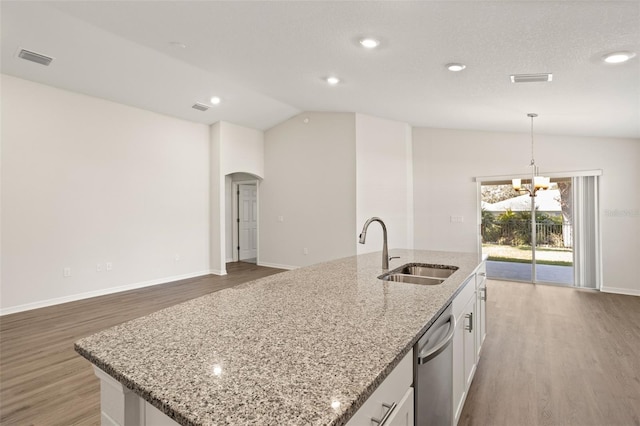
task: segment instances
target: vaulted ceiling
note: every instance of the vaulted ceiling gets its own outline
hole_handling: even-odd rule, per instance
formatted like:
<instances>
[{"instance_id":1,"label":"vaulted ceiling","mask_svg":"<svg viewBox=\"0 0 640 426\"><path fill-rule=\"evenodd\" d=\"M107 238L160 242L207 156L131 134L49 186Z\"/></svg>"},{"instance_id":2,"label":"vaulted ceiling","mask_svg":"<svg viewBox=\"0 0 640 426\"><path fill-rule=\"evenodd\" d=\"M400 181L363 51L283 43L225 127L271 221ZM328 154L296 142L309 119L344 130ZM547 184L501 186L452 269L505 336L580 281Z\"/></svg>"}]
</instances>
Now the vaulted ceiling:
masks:
<instances>
[{"instance_id":1,"label":"vaulted ceiling","mask_svg":"<svg viewBox=\"0 0 640 426\"><path fill-rule=\"evenodd\" d=\"M497 131L528 132L530 123L526 113L537 112L536 131L549 134L640 138L640 1L113 1L1 1L1 68L3 73L193 121L211 123L222 120L264 130L302 111L353 111L406 122L414 126ZM552 82L512 84L510 74L553 73ZM22 48L55 58L48 67L18 58L17 51ZM636 57L624 64L605 64L602 55L616 51L635 51ZM223 102L203 112L191 108L195 102L210 103L211 96L219 96ZM362 37L377 37L381 46L369 51L358 43ZM446 63L461 62L467 67L458 73L446 70ZM324 78L334 75L341 81L330 87Z\"/></svg>"}]
</instances>

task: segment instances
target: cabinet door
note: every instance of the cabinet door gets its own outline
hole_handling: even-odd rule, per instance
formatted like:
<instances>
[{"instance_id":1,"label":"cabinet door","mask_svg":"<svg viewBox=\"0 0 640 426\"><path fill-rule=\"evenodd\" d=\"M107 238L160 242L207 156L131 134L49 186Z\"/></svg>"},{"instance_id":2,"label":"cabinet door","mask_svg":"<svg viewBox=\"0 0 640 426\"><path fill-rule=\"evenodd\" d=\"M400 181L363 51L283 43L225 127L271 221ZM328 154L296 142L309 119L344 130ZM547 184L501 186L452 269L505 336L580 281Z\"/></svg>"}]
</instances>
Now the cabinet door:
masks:
<instances>
[{"instance_id":1,"label":"cabinet door","mask_svg":"<svg viewBox=\"0 0 640 426\"><path fill-rule=\"evenodd\" d=\"M477 352L476 347L475 331L477 319L475 305L476 307L476 301L474 297L466 307L463 319L464 327L464 375L465 379L464 384L465 393L471 384L475 372Z\"/></svg>"},{"instance_id":2,"label":"cabinet door","mask_svg":"<svg viewBox=\"0 0 640 426\"><path fill-rule=\"evenodd\" d=\"M483 282L482 287L478 287L477 298L476 311L477 315L476 328L476 343L477 357L479 360L482 345L486 336L486 282Z\"/></svg>"},{"instance_id":3,"label":"cabinet door","mask_svg":"<svg viewBox=\"0 0 640 426\"><path fill-rule=\"evenodd\" d=\"M468 389L475 372L476 359L475 334L475 308L477 300L475 291L475 281L469 284L474 290L470 295L461 291L460 295L464 295L466 302L458 311L459 313L456 324L456 329L453 342L453 392L454 424L457 424L458 419L463 407ZM457 306L462 306L459 300Z\"/></svg>"},{"instance_id":4,"label":"cabinet door","mask_svg":"<svg viewBox=\"0 0 640 426\"><path fill-rule=\"evenodd\" d=\"M390 417L385 425L394 426L414 426L414 390L411 386L394 411L394 412Z\"/></svg>"},{"instance_id":5,"label":"cabinet door","mask_svg":"<svg viewBox=\"0 0 640 426\"><path fill-rule=\"evenodd\" d=\"M454 425L455 424L462 410L465 392L464 359L464 336L465 332L464 327L463 314L457 319L456 328L453 341L453 373L452 377L453 381L452 385L453 391L453 410L454 410L452 418L455 419Z\"/></svg>"},{"instance_id":6,"label":"cabinet door","mask_svg":"<svg viewBox=\"0 0 640 426\"><path fill-rule=\"evenodd\" d=\"M476 344L477 358L479 358L482 345L486 336L486 300L487 296L486 281L486 262L483 262L478 269L476 276L477 290L477 296L476 311L477 315L476 328Z\"/></svg>"}]
</instances>

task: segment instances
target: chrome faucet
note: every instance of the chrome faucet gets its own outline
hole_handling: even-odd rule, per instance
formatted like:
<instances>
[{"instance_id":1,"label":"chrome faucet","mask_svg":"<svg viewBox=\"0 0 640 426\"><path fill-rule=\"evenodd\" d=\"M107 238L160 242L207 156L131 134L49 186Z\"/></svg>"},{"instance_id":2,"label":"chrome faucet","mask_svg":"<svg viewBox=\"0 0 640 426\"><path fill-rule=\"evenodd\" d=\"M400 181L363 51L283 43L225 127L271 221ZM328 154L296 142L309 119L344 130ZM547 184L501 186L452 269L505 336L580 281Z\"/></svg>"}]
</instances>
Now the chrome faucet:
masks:
<instances>
[{"instance_id":1,"label":"chrome faucet","mask_svg":"<svg viewBox=\"0 0 640 426\"><path fill-rule=\"evenodd\" d=\"M383 232L383 238L382 261L382 270L389 270L389 260L387 244L387 231L386 227L384 223L380 218L376 217L372 217L366 221L364 225L361 233L359 237L359 244L365 244L366 237L366 233L369 225L373 222L378 222L381 224Z\"/></svg>"}]
</instances>

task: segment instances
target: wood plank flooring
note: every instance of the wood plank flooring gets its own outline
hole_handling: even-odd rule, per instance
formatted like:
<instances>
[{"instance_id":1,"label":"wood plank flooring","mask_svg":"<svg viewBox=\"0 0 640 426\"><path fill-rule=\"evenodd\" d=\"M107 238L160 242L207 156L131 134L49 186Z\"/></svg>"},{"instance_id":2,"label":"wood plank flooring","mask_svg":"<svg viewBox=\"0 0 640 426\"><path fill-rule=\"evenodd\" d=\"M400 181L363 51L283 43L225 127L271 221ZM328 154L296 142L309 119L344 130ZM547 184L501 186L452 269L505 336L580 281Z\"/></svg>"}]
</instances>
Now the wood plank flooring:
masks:
<instances>
[{"instance_id":1,"label":"wood plank flooring","mask_svg":"<svg viewBox=\"0 0 640 426\"><path fill-rule=\"evenodd\" d=\"M587 292L557 287L489 280L488 333L479 366L460 420L460 425L538 425L623 426L640 425L640 297ZM241 262L227 265L229 275L224 277L208 276L111 295L0 317L0 425L99 425L99 384L88 361L73 352L73 344L75 340L103 329L195 297L275 273L280 271Z\"/></svg>"},{"instance_id":2,"label":"wood plank flooring","mask_svg":"<svg viewBox=\"0 0 640 426\"><path fill-rule=\"evenodd\" d=\"M65 425L100 425L99 392L99 383L92 370L91 364L74 351L72 342L96 332L184 301L282 271L278 269L261 267L249 263L240 262L227 264L228 275L220 277L211 275L58 305L50 307L0 317L0 425L41 425L46 426Z\"/></svg>"},{"instance_id":3,"label":"wood plank flooring","mask_svg":"<svg viewBox=\"0 0 640 426\"><path fill-rule=\"evenodd\" d=\"M625 426L640 425L640 297L593 292L550 286L498 281L488 281L488 331L478 368L458 425L494 425L525 426L530 425Z\"/></svg>"}]
</instances>

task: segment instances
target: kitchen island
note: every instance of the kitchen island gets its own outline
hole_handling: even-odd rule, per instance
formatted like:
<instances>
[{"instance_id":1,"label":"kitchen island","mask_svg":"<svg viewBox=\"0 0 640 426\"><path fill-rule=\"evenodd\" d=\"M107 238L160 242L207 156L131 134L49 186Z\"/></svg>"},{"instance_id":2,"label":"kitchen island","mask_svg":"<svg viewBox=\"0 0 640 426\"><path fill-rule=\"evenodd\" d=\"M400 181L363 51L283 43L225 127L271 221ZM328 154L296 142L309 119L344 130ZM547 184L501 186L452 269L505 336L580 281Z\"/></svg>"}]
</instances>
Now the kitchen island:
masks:
<instances>
[{"instance_id":1,"label":"kitchen island","mask_svg":"<svg viewBox=\"0 0 640 426\"><path fill-rule=\"evenodd\" d=\"M261 424L266 425L344 425L412 348L417 340L451 301L480 262L478 254L393 249L389 255L401 257L391 262L390 268L414 262L457 266L458 270L440 285L420 285L382 281L377 278L382 272L379 252L336 260L274 275L188 301L103 331L75 342L75 350L94 364L100 377L104 404L109 380L116 381L132 392L126 396L124 416L136 416L136 400L149 404L180 424L189 425Z\"/></svg>"}]
</instances>

